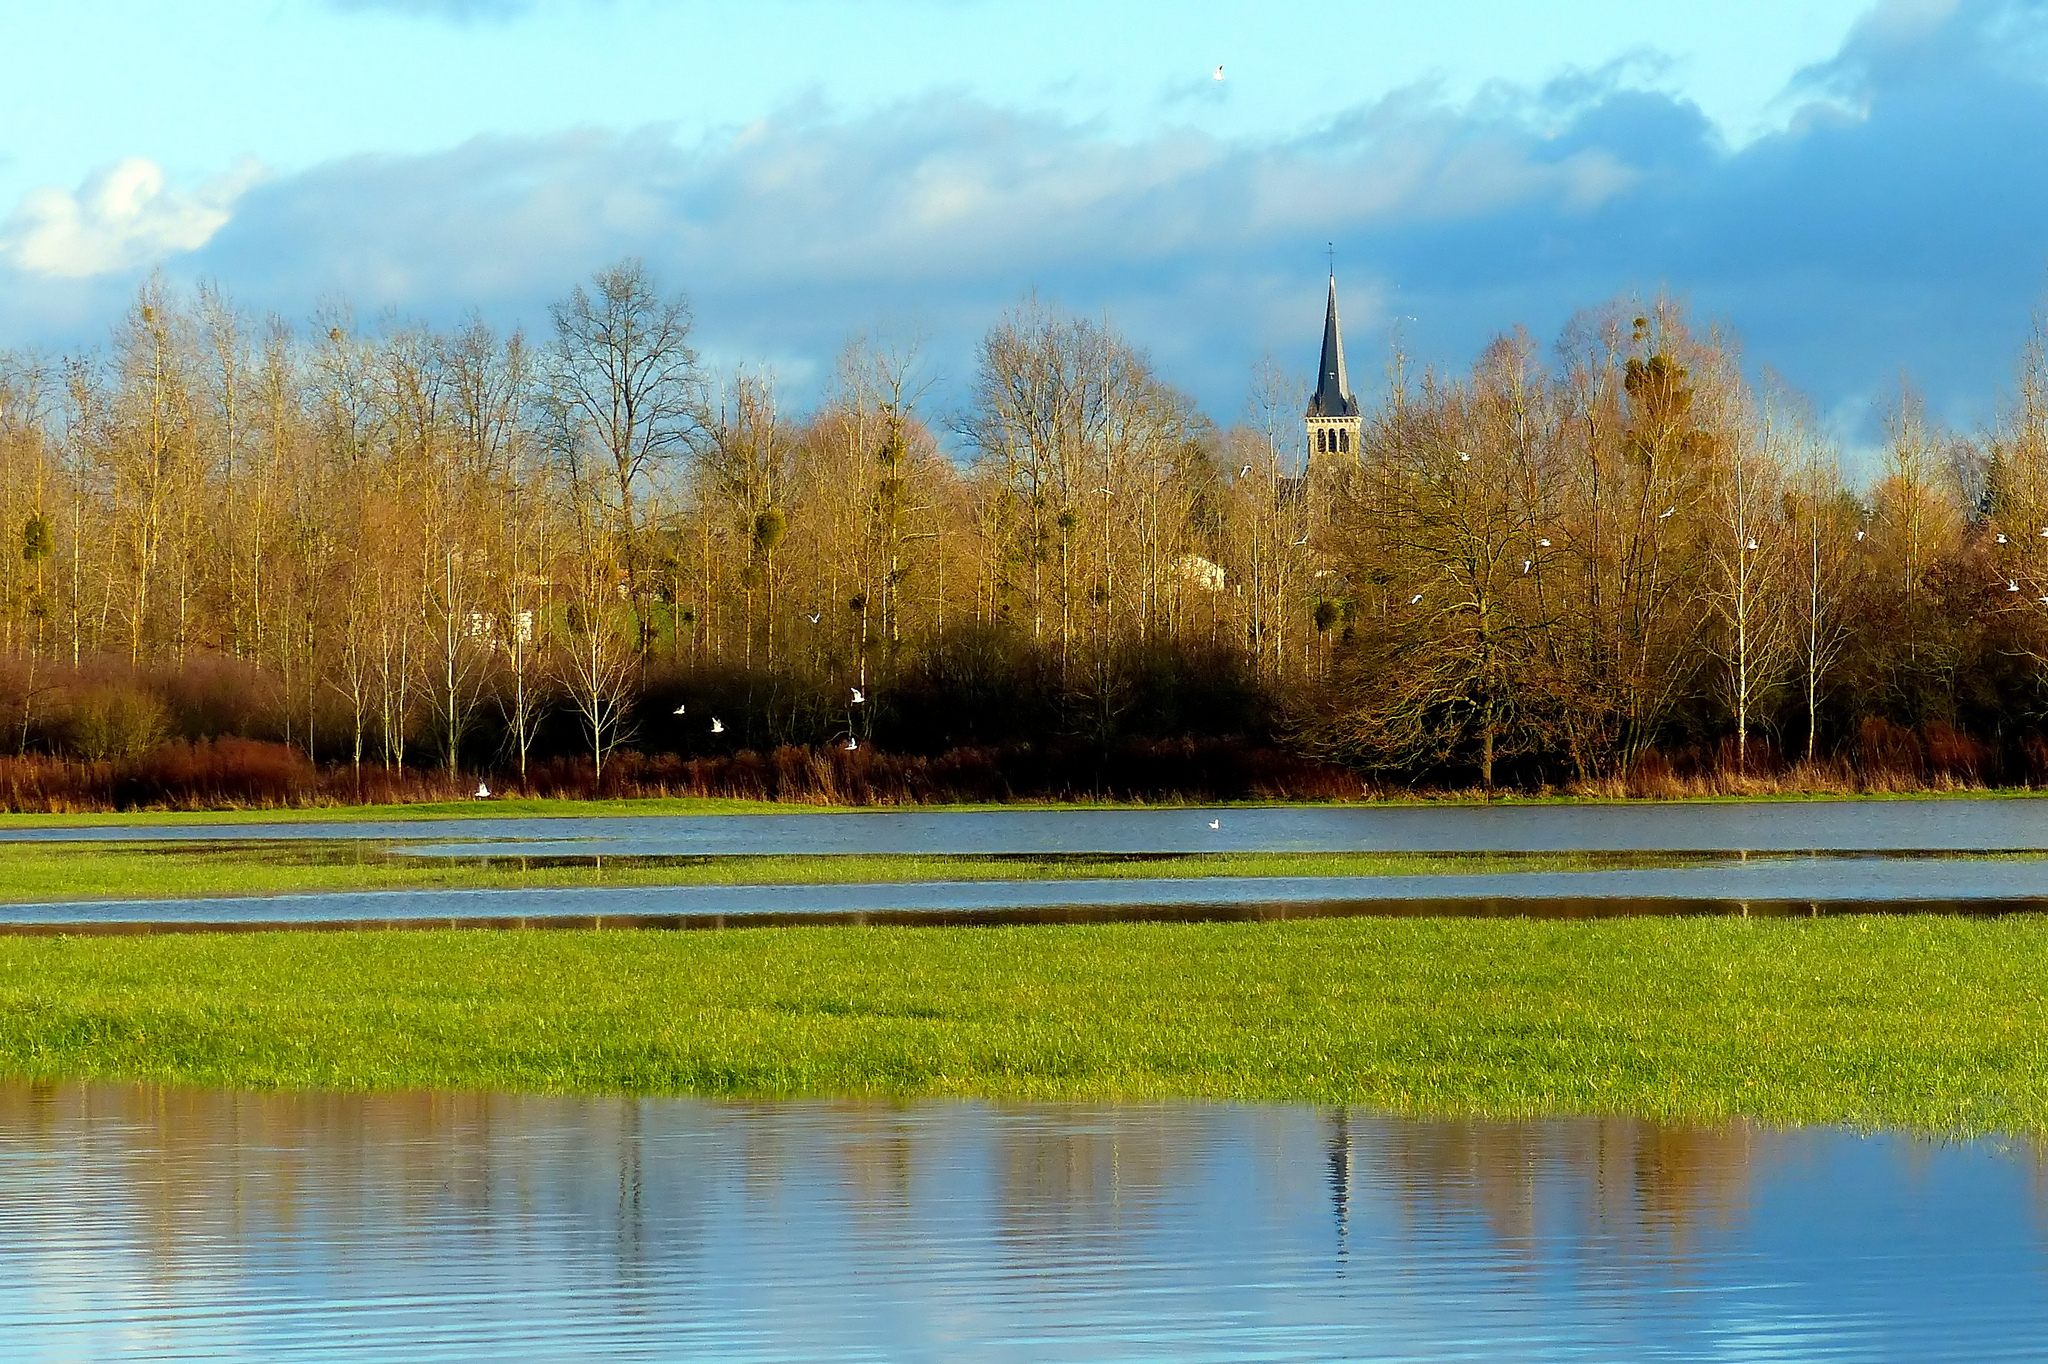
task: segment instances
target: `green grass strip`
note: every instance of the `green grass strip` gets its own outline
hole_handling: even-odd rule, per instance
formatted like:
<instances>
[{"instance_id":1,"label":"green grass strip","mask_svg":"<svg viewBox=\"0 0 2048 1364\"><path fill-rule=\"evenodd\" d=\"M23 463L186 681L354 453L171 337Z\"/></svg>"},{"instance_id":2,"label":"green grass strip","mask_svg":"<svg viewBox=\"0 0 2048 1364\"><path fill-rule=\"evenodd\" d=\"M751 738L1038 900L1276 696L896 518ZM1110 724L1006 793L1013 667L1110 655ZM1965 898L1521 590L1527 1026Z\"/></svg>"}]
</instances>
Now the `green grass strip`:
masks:
<instances>
[{"instance_id":1,"label":"green grass strip","mask_svg":"<svg viewBox=\"0 0 2048 1364\"><path fill-rule=\"evenodd\" d=\"M1835 1122L1947 1132L2048 1131L2048 920L1862 916L1822 920L1644 919L1582 922L1354 919L1274 923L953 929L807 928L690 933L436 932L0 939L0 1069L21 1075L276 1088L604 1091L770 1096L951 1096L1088 1101L1184 1098L1369 1104L1396 1112L1506 1116L1601 1113L1674 1121Z\"/></svg>"},{"instance_id":2,"label":"green grass strip","mask_svg":"<svg viewBox=\"0 0 2048 1364\"><path fill-rule=\"evenodd\" d=\"M151 899L344 891L668 885L779 885L933 881L1245 876L1366 876L1514 871L1571 871L1606 867L1681 864L1685 856L1557 854L1501 855L1248 853L1126 857L1034 857L847 855L568 859L428 858L387 853L375 844L204 845L174 844L0 845L0 903L111 899Z\"/></svg>"}]
</instances>

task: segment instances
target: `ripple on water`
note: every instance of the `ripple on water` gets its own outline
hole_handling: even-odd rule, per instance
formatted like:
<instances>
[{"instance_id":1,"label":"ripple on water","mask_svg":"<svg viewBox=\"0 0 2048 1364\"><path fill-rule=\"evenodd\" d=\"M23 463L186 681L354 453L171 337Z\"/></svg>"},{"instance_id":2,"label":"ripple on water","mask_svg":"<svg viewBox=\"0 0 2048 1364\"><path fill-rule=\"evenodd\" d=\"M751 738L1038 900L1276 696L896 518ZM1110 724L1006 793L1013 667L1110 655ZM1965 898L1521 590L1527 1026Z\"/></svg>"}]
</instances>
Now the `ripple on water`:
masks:
<instances>
[{"instance_id":1,"label":"ripple on water","mask_svg":"<svg viewBox=\"0 0 2048 1364\"><path fill-rule=\"evenodd\" d=\"M0 1356L24 1360L141 1356L212 1359L1224 1360L1393 1359L1986 1359L2035 1357L2048 1329L2039 1151L1985 1142L1943 1146L1829 1130L1667 1129L1618 1119L1512 1123L1406 1121L1341 1109L1177 1104L1110 1107L720 1103L463 1095L280 1095L0 1084Z\"/></svg>"}]
</instances>

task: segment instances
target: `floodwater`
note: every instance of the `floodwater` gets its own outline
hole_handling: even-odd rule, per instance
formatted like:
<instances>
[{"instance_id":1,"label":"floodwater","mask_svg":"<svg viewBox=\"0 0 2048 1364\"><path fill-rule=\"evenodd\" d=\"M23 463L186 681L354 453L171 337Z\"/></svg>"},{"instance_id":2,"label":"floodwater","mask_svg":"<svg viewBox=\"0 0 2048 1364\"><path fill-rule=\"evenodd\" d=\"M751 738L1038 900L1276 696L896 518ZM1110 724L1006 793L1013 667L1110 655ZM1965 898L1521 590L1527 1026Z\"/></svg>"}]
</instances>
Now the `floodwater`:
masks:
<instances>
[{"instance_id":1,"label":"floodwater","mask_svg":"<svg viewBox=\"0 0 2048 1364\"><path fill-rule=\"evenodd\" d=\"M516 855L995 854L1293 851L1540 852L1544 851L1693 852L1860 852L2048 850L2048 799L1996 798L1730 803L1419 806L1302 806L1064 810L1013 808L979 811L890 810L718 816L487 817L406 821L233 824L47 826L0 829L0 841L438 840L449 846L413 850L471 857L487 851Z\"/></svg>"},{"instance_id":2,"label":"floodwater","mask_svg":"<svg viewBox=\"0 0 2048 1364\"><path fill-rule=\"evenodd\" d=\"M507 926L701 928L753 924L864 922L947 924L1114 920L1256 919L1371 914L1596 915L1711 912L1784 913L1878 911L2003 912L2048 910L2048 859L1891 858L1870 856L1756 858L1667 867L1381 876L1163 878L711 886L646 886L390 891L0 905L0 932L75 928L122 929L263 926Z\"/></svg>"},{"instance_id":3,"label":"floodwater","mask_svg":"<svg viewBox=\"0 0 2048 1364\"><path fill-rule=\"evenodd\" d=\"M1945 1144L1828 1129L1664 1128L1625 1120L1419 1121L1315 1107L883 1105L461 1095L289 1095L0 1083L0 1356L10 1360L634 1361L2037 1360L2048 1337L2048 1203L2039 1148L1991 1141Z\"/></svg>"}]
</instances>

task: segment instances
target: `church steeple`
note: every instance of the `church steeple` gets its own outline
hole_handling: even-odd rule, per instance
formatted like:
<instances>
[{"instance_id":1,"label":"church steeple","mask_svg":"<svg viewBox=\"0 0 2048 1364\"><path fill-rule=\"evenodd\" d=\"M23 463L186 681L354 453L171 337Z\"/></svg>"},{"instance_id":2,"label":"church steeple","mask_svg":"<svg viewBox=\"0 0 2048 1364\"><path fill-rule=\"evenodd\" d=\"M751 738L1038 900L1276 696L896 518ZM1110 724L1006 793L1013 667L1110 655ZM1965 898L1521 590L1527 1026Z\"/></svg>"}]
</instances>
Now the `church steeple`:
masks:
<instances>
[{"instance_id":1,"label":"church steeple","mask_svg":"<svg viewBox=\"0 0 2048 1364\"><path fill-rule=\"evenodd\" d=\"M1317 386L1309 401L1305 415L1308 465L1318 463L1318 456L1357 454L1361 425L1359 405L1349 389L1347 369L1343 349L1334 269L1330 277Z\"/></svg>"},{"instance_id":2,"label":"church steeple","mask_svg":"<svg viewBox=\"0 0 2048 1364\"><path fill-rule=\"evenodd\" d=\"M1311 417L1355 417L1359 415L1358 406L1349 389L1347 368L1343 349L1336 284L1333 271L1329 280L1325 322L1322 343L1318 386L1311 399L1307 415Z\"/></svg>"}]
</instances>

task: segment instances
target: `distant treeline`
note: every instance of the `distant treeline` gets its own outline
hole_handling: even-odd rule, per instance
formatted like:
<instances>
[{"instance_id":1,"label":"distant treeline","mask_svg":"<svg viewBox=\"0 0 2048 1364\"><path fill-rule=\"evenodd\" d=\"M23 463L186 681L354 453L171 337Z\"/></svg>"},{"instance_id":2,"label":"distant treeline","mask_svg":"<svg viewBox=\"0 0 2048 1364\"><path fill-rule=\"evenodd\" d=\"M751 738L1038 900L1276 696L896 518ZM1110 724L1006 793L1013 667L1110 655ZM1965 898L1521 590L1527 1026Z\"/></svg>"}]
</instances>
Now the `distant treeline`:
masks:
<instances>
[{"instance_id":1,"label":"distant treeline","mask_svg":"<svg viewBox=\"0 0 2048 1364\"><path fill-rule=\"evenodd\" d=\"M1568 787L1623 791L2035 781L2048 765L2048 353L2037 336L2022 352L2011 406L1990 430L1943 433L1901 392L1878 476L1859 490L1791 395L1751 389L1721 338L1690 331L1675 306L1608 306L1576 321L1549 359L1519 334L1494 343L1465 377L1394 372L1366 413L1359 455L1302 468L1301 394L1262 367L1243 421L1219 427L1109 327L1027 303L983 338L967 406L936 432L914 355L853 345L815 410L790 414L761 373L707 374L690 345L689 309L628 261L560 301L544 343L487 329L250 322L223 293L145 286L102 354L0 361L0 734L0 800L23 806L372 798L446 793L479 776L536 791L660 790L809 799L1343 795L1379 785Z\"/></svg>"}]
</instances>

